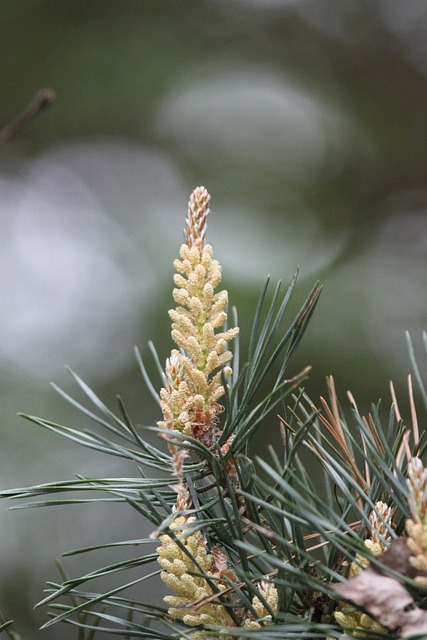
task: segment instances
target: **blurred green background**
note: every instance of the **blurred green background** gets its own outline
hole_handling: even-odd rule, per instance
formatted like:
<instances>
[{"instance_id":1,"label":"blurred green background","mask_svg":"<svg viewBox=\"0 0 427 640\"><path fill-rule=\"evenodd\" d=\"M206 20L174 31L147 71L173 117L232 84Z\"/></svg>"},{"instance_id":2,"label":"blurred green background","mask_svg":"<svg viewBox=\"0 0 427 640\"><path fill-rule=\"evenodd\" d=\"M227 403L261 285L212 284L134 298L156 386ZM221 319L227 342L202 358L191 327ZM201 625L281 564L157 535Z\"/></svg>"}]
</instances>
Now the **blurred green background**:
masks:
<instances>
[{"instance_id":1,"label":"blurred green background","mask_svg":"<svg viewBox=\"0 0 427 640\"><path fill-rule=\"evenodd\" d=\"M75 389L63 366L70 365L113 407L116 392L122 394L135 420L149 425L159 418L158 409L145 390L133 356L133 344L139 344L147 360L147 340L153 339L163 359L171 348L167 310L171 305L172 263L181 242L188 197L194 187L203 183L213 196L208 238L224 268L224 281L239 312L243 344L247 340L253 309L266 275L288 282L298 265L300 272L294 310L317 278L325 285L321 300L294 365L294 372L309 363L314 367L308 389L313 398L326 393L325 376L333 372L341 395L350 388L362 408L381 397L389 405L388 379L394 379L403 407L407 401L406 378L410 368L403 332L410 330L418 350L426 323L427 209L427 5L424 0L180 0L0 0L0 129L21 111L37 89L53 87L58 101L0 149L0 279L2 306L0 317L0 390L2 407L1 486L7 488L73 477L73 473L101 476L133 474L123 462L94 455L22 421L16 414L20 410L82 428L88 426L57 397L48 384L52 379L70 393ZM31 609L41 598L45 580L58 578L52 559L70 548L147 534L132 513L112 517L110 508L77 507L9 512L3 502L0 520L0 605L6 618L15 617L24 638L75 638L74 630L35 631L46 620L45 612ZM277 424L261 440L274 440Z\"/></svg>"}]
</instances>

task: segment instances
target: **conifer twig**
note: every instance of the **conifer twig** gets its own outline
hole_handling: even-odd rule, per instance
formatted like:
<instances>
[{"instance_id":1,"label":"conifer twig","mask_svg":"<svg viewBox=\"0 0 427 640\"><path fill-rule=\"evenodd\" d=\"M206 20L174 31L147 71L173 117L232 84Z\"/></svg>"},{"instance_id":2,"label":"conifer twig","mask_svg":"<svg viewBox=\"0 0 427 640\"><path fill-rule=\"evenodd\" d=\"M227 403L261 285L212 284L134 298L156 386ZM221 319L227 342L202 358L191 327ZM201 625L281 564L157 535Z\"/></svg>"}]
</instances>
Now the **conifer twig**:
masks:
<instances>
[{"instance_id":1,"label":"conifer twig","mask_svg":"<svg viewBox=\"0 0 427 640\"><path fill-rule=\"evenodd\" d=\"M31 101L22 113L15 118L2 129L0 131L0 146L1 146L21 129L39 113L54 102L56 98L55 92L49 88L45 88L36 92Z\"/></svg>"}]
</instances>

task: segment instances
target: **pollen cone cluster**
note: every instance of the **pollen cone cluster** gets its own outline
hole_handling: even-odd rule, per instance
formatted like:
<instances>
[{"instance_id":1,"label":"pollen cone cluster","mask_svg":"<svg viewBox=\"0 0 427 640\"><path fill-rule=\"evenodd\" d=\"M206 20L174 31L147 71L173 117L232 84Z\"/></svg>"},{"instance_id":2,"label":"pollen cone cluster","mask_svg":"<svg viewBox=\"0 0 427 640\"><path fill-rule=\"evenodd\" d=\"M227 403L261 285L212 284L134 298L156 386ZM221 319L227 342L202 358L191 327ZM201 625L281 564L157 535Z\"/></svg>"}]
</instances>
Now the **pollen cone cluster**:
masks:
<instances>
[{"instance_id":1,"label":"pollen cone cluster","mask_svg":"<svg viewBox=\"0 0 427 640\"><path fill-rule=\"evenodd\" d=\"M164 599L169 606L169 614L175 618L182 621L189 626L196 626L204 624L227 626L234 626L234 622L223 605L216 599L205 604L198 604L214 594L213 584L219 594L227 588L227 583L222 579L221 572L216 565L214 555L208 552L204 535L198 530L191 533L191 528L197 522L195 517L179 516L174 522L174 529L177 537L183 542L188 553L183 550L174 539L165 534L160 537L162 545L158 550L159 557L158 561L163 569L161 577L165 584L176 595L167 595Z\"/></svg>"},{"instance_id":2,"label":"pollen cone cluster","mask_svg":"<svg viewBox=\"0 0 427 640\"><path fill-rule=\"evenodd\" d=\"M172 338L176 345L166 363L164 374L164 386L160 392L163 419L157 424L166 430L165 434L172 456L172 470L179 481L173 487L177 494L175 509L177 516L170 528L170 534L160 535L161 545L158 549L158 561L162 568L161 578L174 595L165 596L170 615L192 627L204 624L234 626L233 620L219 599L220 593L228 587L227 581L236 581L234 574L227 569L227 557L217 549L209 549L206 537L197 527L197 518L191 515L192 503L187 485L183 479L183 466L187 453L184 441L172 438L177 432L196 439L206 446L211 448L221 407L218 401L225 391L221 380L233 372L229 365L232 355L226 344L238 334L238 328L224 330L227 316L228 293L216 290L221 281L221 266L213 257L211 245L205 244L205 239L210 197L205 187L197 187L191 195L186 222L185 241L180 250L180 257L174 263L175 270L173 296L177 306L169 312L172 323ZM218 598L201 605L201 601L211 598L217 592ZM195 632L194 638L205 637L203 632Z\"/></svg>"},{"instance_id":3,"label":"pollen cone cluster","mask_svg":"<svg viewBox=\"0 0 427 640\"><path fill-rule=\"evenodd\" d=\"M231 373L230 361L232 356L226 344L238 334L238 328L223 330L227 317L228 291L215 291L221 281L221 266L213 257L212 246L205 244L206 225L210 197L205 187L197 187L190 197L185 235L186 242L181 246L179 259L174 261L175 273L173 296L177 306L169 312L172 323L172 338L178 348L173 350L166 362L164 377L164 388L160 391L161 405L164 419L157 424L161 427L193 437L209 447L212 443L218 415L221 410L218 401L224 393L221 377L228 377Z\"/></svg>"},{"instance_id":4,"label":"pollen cone cluster","mask_svg":"<svg viewBox=\"0 0 427 640\"><path fill-rule=\"evenodd\" d=\"M409 505L412 517L406 521L407 545L411 552L410 563L417 571L424 575L418 575L415 579L422 587L427 588L427 470L423 465L422 461L417 457L413 457L408 464L408 475L407 484L409 492Z\"/></svg>"},{"instance_id":5,"label":"pollen cone cluster","mask_svg":"<svg viewBox=\"0 0 427 640\"><path fill-rule=\"evenodd\" d=\"M260 582L259 591L268 606L268 609L262 601L256 595L252 601L252 606L256 616L250 613L245 621L244 626L247 628L260 628L262 623L263 625L272 623L271 611L276 615L278 608L278 593L277 589L273 583L265 579Z\"/></svg>"},{"instance_id":6,"label":"pollen cone cluster","mask_svg":"<svg viewBox=\"0 0 427 640\"><path fill-rule=\"evenodd\" d=\"M167 595L164 600L169 606L168 614L192 628L202 625L258 627L272 622L272 614L277 614L277 588L268 581L262 581L259 590L260 598L253 596L251 613L236 600L237 577L230 566L228 556L218 548L210 545L195 516L189 489L184 479L183 464L188 455L185 437L191 437L211 449L220 433L218 419L222 408L218 401L226 393L222 382L233 373L229 364L232 356L227 343L238 335L238 328L226 329L228 296L227 291L216 291L221 281L221 266L213 257L212 247L205 243L206 227L210 197L205 187L197 187L191 195L188 207L184 243L180 250L180 256L174 263L175 270L173 297L177 306L169 312L172 323L172 338L176 345L166 363L164 374L164 386L160 392L163 419L158 424L164 431L172 457L172 470L178 482L172 488L178 493L174 511L176 516L168 531L160 536L161 546L157 548L162 580L174 595ZM195 630L191 636L193 640L210 639L209 631ZM226 455L231 443L231 438L221 445L221 455ZM233 461L227 469L231 477L236 471ZM222 635L225 640L233 640L234 636ZM185 438L177 438L178 433Z\"/></svg>"}]
</instances>

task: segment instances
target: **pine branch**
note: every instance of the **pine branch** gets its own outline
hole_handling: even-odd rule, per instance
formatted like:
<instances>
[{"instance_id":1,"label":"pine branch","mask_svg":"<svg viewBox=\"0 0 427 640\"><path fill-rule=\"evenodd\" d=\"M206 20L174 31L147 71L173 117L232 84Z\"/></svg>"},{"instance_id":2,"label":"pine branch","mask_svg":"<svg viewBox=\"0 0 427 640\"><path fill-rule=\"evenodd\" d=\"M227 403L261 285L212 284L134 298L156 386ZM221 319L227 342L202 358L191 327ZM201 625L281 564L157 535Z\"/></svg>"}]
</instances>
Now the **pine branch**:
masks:
<instances>
[{"instance_id":1,"label":"pine branch","mask_svg":"<svg viewBox=\"0 0 427 640\"><path fill-rule=\"evenodd\" d=\"M121 458L132 470L119 478L81 477L2 491L0 497L23 502L11 508L105 504L126 504L151 526L151 536L99 542L64 553L69 558L106 549L110 559L105 565L76 577L69 577L60 566L60 582L49 582L45 596L37 606L47 606L49 619L43 629L63 622L78 628L78 640L92 640L99 631L116 637L203 640L249 638L266 640L278 638L408 638L409 617L400 610L395 627L390 626L387 607L379 605L373 594L386 573L391 592L410 604L420 621L425 618L427 578L427 472L421 460L427 448L427 438L421 431L411 379L408 383L411 418L402 417L393 387L390 413L373 404L367 416L360 415L354 397L349 393L350 411L343 410L332 378L328 378L328 396L314 402L301 385L307 378L309 366L296 375L287 372L315 308L321 291L316 283L295 318L288 318L289 302L296 283L296 274L284 292L279 282L270 297L268 280L264 286L256 309L246 358L239 350L237 312L233 311L233 328L228 327L228 293L218 290L222 270L206 240L210 195L199 186L190 197L183 245L175 265L174 309L170 310L174 348L163 366L154 346L149 346L163 386L159 393L136 349L136 357L145 384L159 405L159 422L151 426L135 425L121 398L117 397L117 415L75 372L70 372L83 401L53 385L58 394L90 425L90 429L75 428L26 414L25 419L92 451ZM253 451L253 437L278 407L285 413L278 420L283 441L266 462ZM387 549L401 549L404 539L408 570L387 562ZM164 606L149 602L147 594L161 579L168 588ZM427 395L410 339L409 346L416 382L426 409ZM136 548L135 556L122 558L114 553ZM273 382L268 392L260 391L274 370ZM159 447L150 442L157 435Z\"/></svg>"}]
</instances>

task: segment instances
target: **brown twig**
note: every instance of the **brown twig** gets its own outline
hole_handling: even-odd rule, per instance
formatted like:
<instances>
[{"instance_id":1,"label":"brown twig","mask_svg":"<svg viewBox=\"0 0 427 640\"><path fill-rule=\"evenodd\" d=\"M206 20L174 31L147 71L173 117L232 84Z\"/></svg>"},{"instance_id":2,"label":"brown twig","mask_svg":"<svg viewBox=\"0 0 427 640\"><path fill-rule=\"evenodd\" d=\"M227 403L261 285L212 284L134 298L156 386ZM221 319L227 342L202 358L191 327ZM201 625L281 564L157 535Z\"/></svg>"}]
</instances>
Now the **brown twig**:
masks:
<instances>
[{"instance_id":1,"label":"brown twig","mask_svg":"<svg viewBox=\"0 0 427 640\"><path fill-rule=\"evenodd\" d=\"M45 88L38 91L34 96L26 109L0 131L0 146L4 144L7 140L20 130L40 112L45 108L51 105L56 100L56 94L51 88Z\"/></svg>"}]
</instances>

